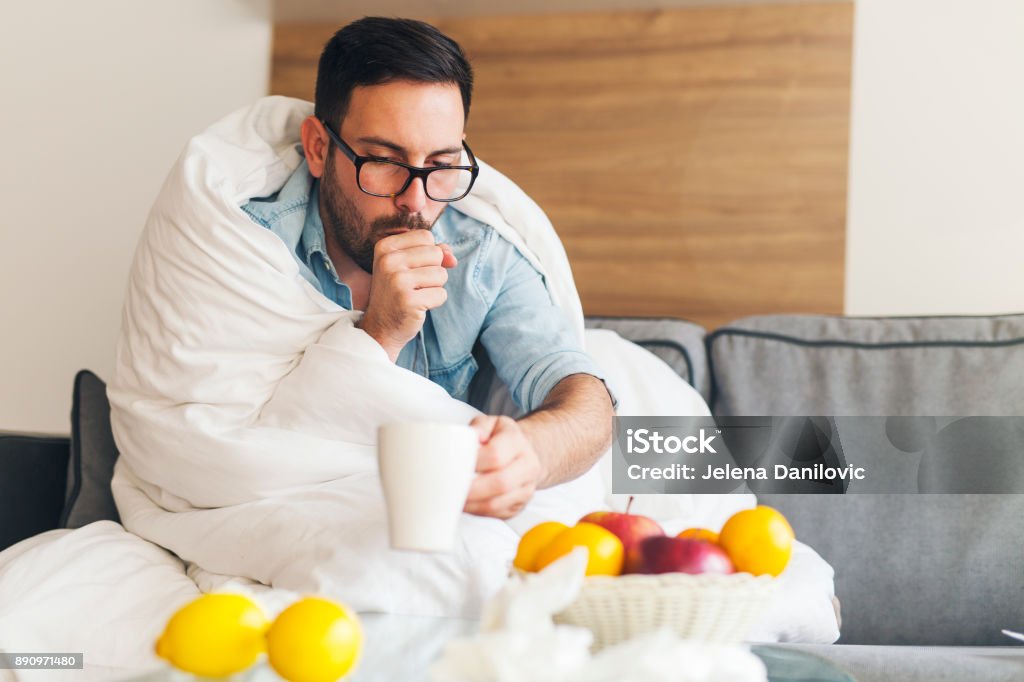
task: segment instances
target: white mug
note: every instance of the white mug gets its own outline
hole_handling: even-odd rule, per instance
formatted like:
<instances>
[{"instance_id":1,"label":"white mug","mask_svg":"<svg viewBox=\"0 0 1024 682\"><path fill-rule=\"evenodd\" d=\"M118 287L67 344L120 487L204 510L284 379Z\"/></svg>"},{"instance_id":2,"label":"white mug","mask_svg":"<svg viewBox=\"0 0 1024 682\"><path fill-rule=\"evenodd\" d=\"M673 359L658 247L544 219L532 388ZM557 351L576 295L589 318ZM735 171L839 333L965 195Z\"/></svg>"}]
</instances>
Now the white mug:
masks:
<instances>
[{"instance_id":1,"label":"white mug","mask_svg":"<svg viewBox=\"0 0 1024 682\"><path fill-rule=\"evenodd\" d=\"M454 547L458 524L474 475L479 442L478 432L471 426L424 422L387 423L378 429L378 463L387 509L391 548L427 551L451 551Z\"/></svg>"}]
</instances>

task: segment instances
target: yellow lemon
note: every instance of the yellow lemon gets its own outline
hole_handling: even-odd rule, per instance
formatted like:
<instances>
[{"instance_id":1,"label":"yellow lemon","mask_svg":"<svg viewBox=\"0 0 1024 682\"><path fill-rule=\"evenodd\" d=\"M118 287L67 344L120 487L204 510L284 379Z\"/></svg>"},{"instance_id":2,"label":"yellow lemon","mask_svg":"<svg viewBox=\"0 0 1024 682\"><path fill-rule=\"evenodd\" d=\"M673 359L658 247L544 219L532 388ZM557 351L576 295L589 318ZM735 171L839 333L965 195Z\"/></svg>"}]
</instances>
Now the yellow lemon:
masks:
<instances>
[{"instance_id":1,"label":"yellow lemon","mask_svg":"<svg viewBox=\"0 0 1024 682\"><path fill-rule=\"evenodd\" d=\"M523 571L533 571L538 553L557 535L569 527L564 524L554 521L549 521L534 526L521 537L513 564L517 568Z\"/></svg>"},{"instance_id":2,"label":"yellow lemon","mask_svg":"<svg viewBox=\"0 0 1024 682\"><path fill-rule=\"evenodd\" d=\"M282 611L274 621L267 633L267 650L269 663L279 675L290 682L334 682L349 672L357 662L362 648L363 634L358 617L340 604L321 597L305 597Z\"/></svg>"},{"instance_id":3,"label":"yellow lemon","mask_svg":"<svg viewBox=\"0 0 1024 682\"><path fill-rule=\"evenodd\" d=\"M575 526L564 530L555 536L538 554L535 563L535 570L541 570L558 559L568 554L576 547L585 547L590 551L585 575L603 575L616 576L621 573L624 553L623 544L617 536L603 527L587 522L580 522Z\"/></svg>"},{"instance_id":4,"label":"yellow lemon","mask_svg":"<svg viewBox=\"0 0 1024 682\"><path fill-rule=\"evenodd\" d=\"M777 576L782 573L790 559L794 537L794 532L785 517L775 509L767 506L760 505L755 508L741 511L733 515L724 525L719 535L719 544L729 555L738 571L759 575L766 574Z\"/></svg>"},{"instance_id":5,"label":"yellow lemon","mask_svg":"<svg viewBox=\"0 0 1024 682\"><path fill-rule=\"evenodd\" d=\"M172 616L156 644L156 654L183 671L202 677L219 678L227 677L251 666L265 649L264 635L270 623L259 606L245 595L228 593L210 593L202 595L180 609Z\"/></svg>"}]
</instances>

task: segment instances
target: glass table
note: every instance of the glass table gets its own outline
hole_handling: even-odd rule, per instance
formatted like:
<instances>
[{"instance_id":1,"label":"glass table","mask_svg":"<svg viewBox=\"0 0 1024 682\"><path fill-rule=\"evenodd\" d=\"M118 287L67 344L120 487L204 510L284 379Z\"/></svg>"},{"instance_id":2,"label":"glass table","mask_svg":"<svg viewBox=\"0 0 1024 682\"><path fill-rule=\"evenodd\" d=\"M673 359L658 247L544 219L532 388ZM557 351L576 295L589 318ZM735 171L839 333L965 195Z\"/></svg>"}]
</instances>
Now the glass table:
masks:
<instances>
[{"instance_id":1,"label":"glass table","mask_svg":"<svg viewBox=\"0 0 1024 682\"><path fill-rule=\"evenodd\" d=\"M343 682L429 682L429 666L439 657L446 642L452 638L471 634L478 628L478 621L474 620L382 614L360 614L365 634L363 655L356 671L345 678ZM800 651L768 645L755 645L750 648L765 664L770 682L855 682L853 677L825 659ZM185 682L197 679L166 667L162 667L137 675L120 679L115 682ZM232 678L231 682L282 682L275 672L264 663Z\"/></svg>"}]
</instances>

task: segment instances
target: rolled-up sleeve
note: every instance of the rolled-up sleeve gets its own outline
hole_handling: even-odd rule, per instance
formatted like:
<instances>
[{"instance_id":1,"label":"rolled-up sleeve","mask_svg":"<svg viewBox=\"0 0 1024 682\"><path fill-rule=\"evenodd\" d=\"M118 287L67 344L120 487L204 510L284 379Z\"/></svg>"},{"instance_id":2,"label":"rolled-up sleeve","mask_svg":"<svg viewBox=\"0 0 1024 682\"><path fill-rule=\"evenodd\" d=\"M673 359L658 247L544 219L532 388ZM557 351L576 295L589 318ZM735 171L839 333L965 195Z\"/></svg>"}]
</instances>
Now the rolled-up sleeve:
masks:
<instances>
[{"instance_id":1,"label":"rolled-up sleeve","mask_svg":"<svg viewBox=\"0 0 1024 682\"><path fill-rule=\"evenodd\" d=\"M480 339L490 358L500 379L508 386L513 399L526 413L539 407L553 388L564 378L573 374L589 374L603 381L604 377L591 358L578 343L569 319L552 301L541 274L510 245L506 246L511 252L497 259L496 267L489 275L497 291L483 324Z\"/></svg>"}]
</instances>

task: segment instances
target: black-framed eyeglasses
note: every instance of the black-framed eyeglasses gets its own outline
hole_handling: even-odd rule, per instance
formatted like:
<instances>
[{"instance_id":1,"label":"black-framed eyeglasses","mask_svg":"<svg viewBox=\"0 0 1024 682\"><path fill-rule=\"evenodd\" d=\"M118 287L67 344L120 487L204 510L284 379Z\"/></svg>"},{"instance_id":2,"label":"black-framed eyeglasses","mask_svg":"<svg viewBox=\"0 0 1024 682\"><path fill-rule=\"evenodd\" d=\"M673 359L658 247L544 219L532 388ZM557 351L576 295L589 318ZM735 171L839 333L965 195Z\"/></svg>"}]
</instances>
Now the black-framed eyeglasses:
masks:
<instances>
[{"instance_id":1,"label":"black-framed eyeglasses","mask_svg":"<svg viewBox=\"0 0 1024 682\"><path fill-rule=\"evenodd\" d=\"M339 137L326 121L319 119L332 140L355 166L357 183L361 191L372 196L391 198L403 194L415 177L422 180L426 194L431 200L439 202L453 202L462 199L470 192L479 172L479 167L471 150L466 142L461 142L472 165L468 166L454 165L442 165L426 168L418 167L396 161L370 156L359 155Z\"/></svg>"}]
</instances>

